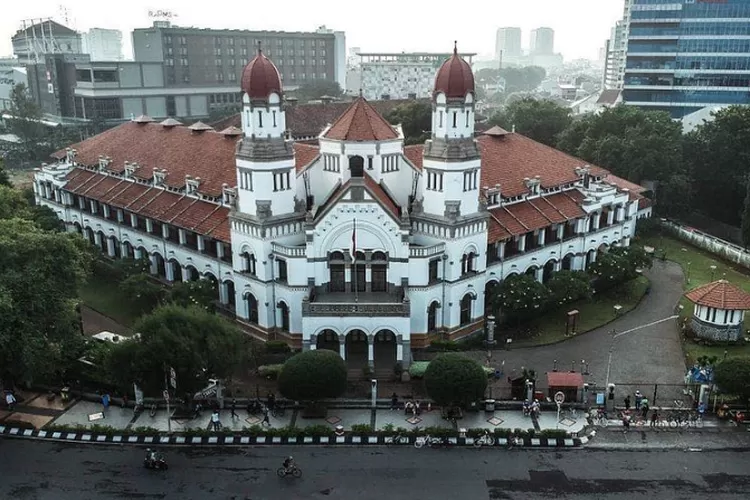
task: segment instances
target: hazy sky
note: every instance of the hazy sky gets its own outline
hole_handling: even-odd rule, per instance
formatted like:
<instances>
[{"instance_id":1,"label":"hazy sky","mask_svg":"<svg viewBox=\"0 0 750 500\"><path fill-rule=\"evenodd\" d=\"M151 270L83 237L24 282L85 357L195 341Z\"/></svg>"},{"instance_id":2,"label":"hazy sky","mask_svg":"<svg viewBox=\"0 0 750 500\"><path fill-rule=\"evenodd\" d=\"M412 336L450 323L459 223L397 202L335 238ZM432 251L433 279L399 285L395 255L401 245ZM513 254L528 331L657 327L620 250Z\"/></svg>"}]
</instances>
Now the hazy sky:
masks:
<instances>
[{"instance_id":1,"label":"hazy sky","mask_svg":"<svg viewBox=\"0 0 750 500\"><path fill-rule=\"evenodd\" d=\"M494 51L495 30L502 26L520 26L523 30L523 43L527 48L530 29L547 25L555 30L555 49L569 59L581 57L595 59L614 22L621 16L623 0L478 0L466 2L407 0L348 1L340 0L227 1L187 0L130 0L123 2L108 0L0 0L0 56L12 54L10 39L24 19L46 17L63 21L62 4L67 10L70 27L83 31L92 27L113 28L123 30L126 57L132 56L129 33L134 28L152 25L148 11L169 10L177 14L172 23L183 26L247 29L270 29L292 31L311 31L321 25L346 32L347 48L359 47L364 51L449 51L454 39L458 40L460 50L490 54Z\"/></svg>"}]
</instances>

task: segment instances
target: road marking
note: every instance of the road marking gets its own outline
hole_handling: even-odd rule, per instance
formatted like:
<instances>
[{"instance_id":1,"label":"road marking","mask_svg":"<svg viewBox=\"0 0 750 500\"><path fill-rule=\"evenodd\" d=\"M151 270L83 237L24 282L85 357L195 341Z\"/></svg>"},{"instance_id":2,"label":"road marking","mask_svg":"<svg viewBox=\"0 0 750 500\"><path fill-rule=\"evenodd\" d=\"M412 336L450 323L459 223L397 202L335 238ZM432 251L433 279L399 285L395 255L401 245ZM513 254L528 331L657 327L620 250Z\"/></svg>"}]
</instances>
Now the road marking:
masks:
<instances>
[{"instance_id":1,"label":"road marking","mask_svg":"<svg viewBox=\"0 0 750 500\"><path fill-rule=\"evenodd\" d=\"M669 321L675 319L679 317L678 315L673 315L666 318L659 320L643 325L634 328L615 334L613 338L617 338L624 335L638 330L656 325L663 322Z\"/></svg>"}]
</instances>

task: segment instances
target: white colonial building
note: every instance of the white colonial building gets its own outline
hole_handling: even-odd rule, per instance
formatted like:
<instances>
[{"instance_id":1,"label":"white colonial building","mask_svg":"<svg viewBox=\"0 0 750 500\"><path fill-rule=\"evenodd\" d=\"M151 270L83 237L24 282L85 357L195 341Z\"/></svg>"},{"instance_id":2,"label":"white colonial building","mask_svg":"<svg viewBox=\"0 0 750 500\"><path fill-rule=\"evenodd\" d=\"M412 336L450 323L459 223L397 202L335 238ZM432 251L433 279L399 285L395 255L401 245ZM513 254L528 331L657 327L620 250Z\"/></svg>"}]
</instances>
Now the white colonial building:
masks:
<instances>
[{"instance_id":1,"label":"white colonial building","mask_svg":"<svg viewBox=\"0 0 750 500\"><path fill-rule=\"evenodd\" d=\"M279 73L273 63L260 52L244 69L242 129L231 127L219 133L200 123L187 127L171 119L156 124L145 115L60 152L55 165L46 165L37 172L35 186L38 202L53 208L72 230L79 232L111 257L150 258L152 274L168 282L206 278L217 282L219 300L247 332L262 339L284 339L295 347L335 349L355 367L373 363L376 370L392 370L397 360L408 364L412 349L426 347L433 338L461 338L484 328L485 299L490 289L512 274L526 273L543 282L559 269L584 269L608 245L629 245L638 217L649 212L637 186L523 136L495 128L476 138L474 131L474 81L470 66L456 53L440 67L434 84L432 137L423 145L405 146L401 128L389 125L362 96L320 134L316 145L296 143L288 139Z\"/></svg>"}]
</instances>

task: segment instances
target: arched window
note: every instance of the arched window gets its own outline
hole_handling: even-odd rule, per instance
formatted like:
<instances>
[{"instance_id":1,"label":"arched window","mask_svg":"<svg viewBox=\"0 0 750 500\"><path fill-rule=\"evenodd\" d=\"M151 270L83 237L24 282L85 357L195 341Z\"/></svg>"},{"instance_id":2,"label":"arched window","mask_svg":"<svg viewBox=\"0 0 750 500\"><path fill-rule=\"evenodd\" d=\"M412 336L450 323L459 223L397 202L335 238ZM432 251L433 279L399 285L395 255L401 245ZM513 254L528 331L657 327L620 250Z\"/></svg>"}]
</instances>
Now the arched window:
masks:
<instances>
[{"instance_id":1,"label":"arched window","mask_svg":"<svg viewBox=\"0 0 750 500\"><path fill-rule=\"evenodd\" d=\"M284 302L278 302L278 308L280 312L280 329L285 332L290 332L290 313L288 305Z\"/></svg>"},{"instance_id":2,"label":"arched window","mask_svg":"<svg viewBox=\"0 0 750 500\"><path fill-rule=\"evenodd\" d=\"M360 178L364 176L364 157L358 156L353 156L349 158L349 165L350 173L351 177L358 177Z\"/></svg>"},{"instance_id":3,"label":"arched window","mask_svg":"<svg viewBox=\"0 0 750 500\"><path fill-rule=\"evenodd\" d=\"M462 326L466 325L470 323L472 318L472 310L471 312L473 296L468 292L461 300L460 305L460 325Z\"/></svg>"},{"instance_id":4,"label":"arched window","mask_svg":"<svg viewBox=\"0 0 750 500\"><path fill-rule=\"evenodd\" d=\"M256 324L259 322L258 317L259 313L258 308L258 302L254 295L248 292L245 297L247 305L248 313L248 321L251 323Z\"/></svg>"},{"instance_id":5,"label":"arched window","mask_svg":"<svg viewBox=\"0 0 750 500\"><path fill-rule=\"evenodd\" d=\"M433 332L437 330L437 314L439 306L438 301L433 301L428 308L427 315L427 328L428 332Z\"/></svg>"},{"instance_id":6,"label":"arched window","mask_svg":"<svg viewBox=\"0 0 750 500\"><path fill-rule=\"evenodd\" d=\"M242 271L251 275L256 275L256 267L257 261L255 255L246 251L239 255L242 257L242 267L243 265Z\"/></svg>"},{"instance_id":7,"label":"arched window","mask_svg":"<svg viewBox=\"0 0 750 500\"><path fill-rule=\"evenodd\" d=\"M462 275L471 273L475 271L475 265L476 255L473 251L466 254L464 254L462 258Z\"/></svg>"},{"instance_id":8,"label":"arched window","mask_svg":"<svg viewBox=\"0 0 750 500\"><path fill-rule=\"evenodd\" d=\"M345 292L345 263L344 254L338 250L330 254L329 259L329 290L332 292Z\"/></svg>"}]
</instances>

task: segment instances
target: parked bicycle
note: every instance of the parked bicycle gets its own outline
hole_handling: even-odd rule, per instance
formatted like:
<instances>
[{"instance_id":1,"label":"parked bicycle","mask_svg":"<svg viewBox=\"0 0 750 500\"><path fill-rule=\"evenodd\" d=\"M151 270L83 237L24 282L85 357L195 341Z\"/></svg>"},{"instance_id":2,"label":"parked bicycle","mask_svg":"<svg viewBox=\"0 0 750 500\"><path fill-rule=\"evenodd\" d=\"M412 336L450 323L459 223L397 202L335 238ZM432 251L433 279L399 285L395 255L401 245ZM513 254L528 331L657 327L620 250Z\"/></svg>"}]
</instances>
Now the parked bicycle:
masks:
<instances>
[{"instance_id":1,"label":"parked bicycle","mask_svg":"<svg viewBox=\"0 0 750 500\"><path fill-rule=\"evenodd\" d=\"M489 430L485 430L483 435L479 437L474 439L474 447L479 448L483 446L494 446L496 441L494 437L490 434Z\"/></svg>"},{"instance_id":2,"label":"parked bicycle","mask_svg":"<svg viewBox=\"0 0 750 500\"><path fill-rule=\"evenodd\" d=\"M445 438L439 437L434 437L429 435L417 437L414 444L415 448L419 449L426 445L431 448L436 447L445 446L449 443Z\"/></svg>"},{"instance_id":3,"label":"parked bicycle","mask_svg":"<svg viewBox=\"0 0 750 500\"><path fill-rule=\"evenodd\" d=\"M385 439L386 444L393 445L400 445L409 443L409 437L405 436L400 433L398 433Z\"/></svg>"}]
</instances>

